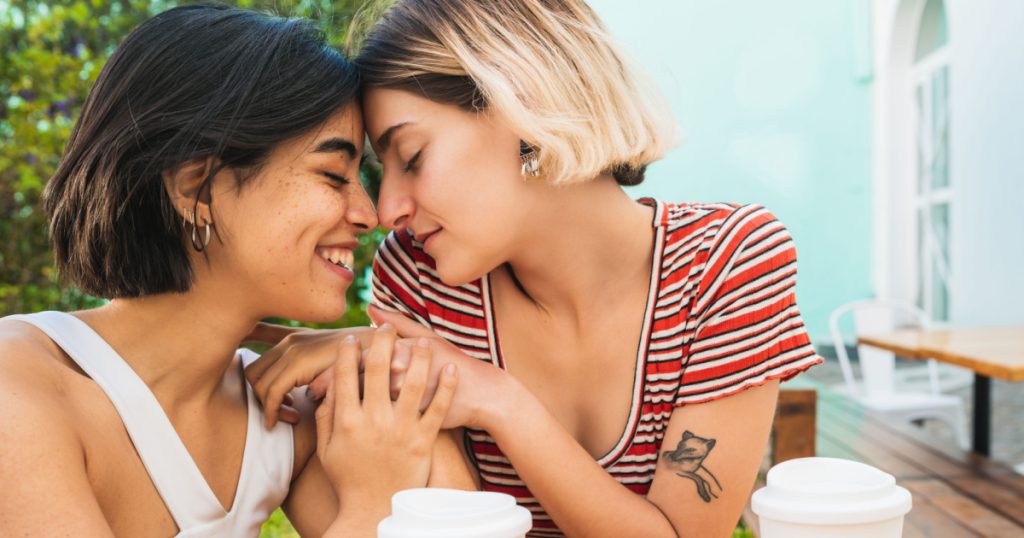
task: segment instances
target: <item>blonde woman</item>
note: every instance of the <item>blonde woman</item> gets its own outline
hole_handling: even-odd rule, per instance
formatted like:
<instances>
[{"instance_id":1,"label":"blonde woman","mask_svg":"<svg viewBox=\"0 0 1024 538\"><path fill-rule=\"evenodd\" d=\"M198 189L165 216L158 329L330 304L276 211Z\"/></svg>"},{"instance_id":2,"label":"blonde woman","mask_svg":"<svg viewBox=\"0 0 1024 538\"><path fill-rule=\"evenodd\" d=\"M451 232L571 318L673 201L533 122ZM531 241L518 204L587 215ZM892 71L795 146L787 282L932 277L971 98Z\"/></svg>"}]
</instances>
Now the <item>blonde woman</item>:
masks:
<instances>
[{"instance_id":1,"label":"blonde woman","mask_svg":"<svg viewBox=\"0 0 1024 538\"><path fill-rule=\"evenodd\" d=\"M495 2L476 0L399 0L365 36L356 64L362 71L364 114L369 139L385 170L377 209L381 224L394 230L379 251L374 269L375 321L392 323L404 337L434 334L435 365L458 362L461 381L446 423L464 438L467 463L481 489L511 494L534 513L534 536L729 536L748 498L769 433L780 382L818 363L795 302L795 251L788 231L762 206L632 200L621 187L641 183L646 165L661 157L674 138L667 113L636 77L592 10L580 0ZM313 353L278 371L310 371L330 364ZM403 359L396 355L395 378L400 383Z\"/></svg>"}]
</instances>

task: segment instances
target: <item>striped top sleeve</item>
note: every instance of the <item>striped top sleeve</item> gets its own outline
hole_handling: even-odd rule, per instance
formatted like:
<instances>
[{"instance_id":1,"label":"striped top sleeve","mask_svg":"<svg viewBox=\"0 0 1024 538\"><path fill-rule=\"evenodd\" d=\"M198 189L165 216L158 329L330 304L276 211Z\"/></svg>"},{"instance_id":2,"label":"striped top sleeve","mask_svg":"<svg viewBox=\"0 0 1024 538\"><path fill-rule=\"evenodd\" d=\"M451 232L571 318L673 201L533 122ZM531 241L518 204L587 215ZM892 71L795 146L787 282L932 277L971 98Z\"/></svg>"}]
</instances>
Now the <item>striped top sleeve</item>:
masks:
<instances>
[{"instance_id":1,"label":"striped top sleeve","mask_svg":"<svg viewBox=\"0 0 1024 538\"><path fill-rule=\"evenodd\" d=\"M786 380L820 361L813 348L795 301L796 253L792 238L784 226L762 206L750 205L736 208L725 219L712 241L692 314L696 319L696 330L683 364L683 371L675 405L700 403L731 395L773 379Z\"/></svg>"},{"instance_id":2,"label":"striped top sleeve","mask_svg":"<svg viewBox=\"0 0 1024 538\"><path fill-rule=\"evenodd\" d=\"M425 326L430 327L428 311L420 288L419 271L415 257L415 252L406 232L394 232L389 234L376 253L372 270L372 304L386 310L399 312Z\"/></svg>"}]
</instances>

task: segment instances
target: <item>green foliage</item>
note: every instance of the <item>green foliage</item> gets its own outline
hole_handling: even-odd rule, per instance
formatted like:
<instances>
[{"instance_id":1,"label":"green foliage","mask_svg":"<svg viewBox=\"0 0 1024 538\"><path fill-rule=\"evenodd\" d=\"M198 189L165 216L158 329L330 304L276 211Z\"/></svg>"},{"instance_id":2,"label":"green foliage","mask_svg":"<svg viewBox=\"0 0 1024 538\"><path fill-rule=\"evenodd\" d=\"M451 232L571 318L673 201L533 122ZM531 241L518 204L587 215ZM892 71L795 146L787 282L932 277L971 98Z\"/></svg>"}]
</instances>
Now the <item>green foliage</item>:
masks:
<instances>
[{"instance_id":1,"label":"green foliage","mask_svg":"<svg viewBox=\"0 0 1024 538\"><path fill-rule=\"evenodd\" d=\"M79 1L58 5L30 0L7 3L0 0L0 41L4 60L0 65L0 238L0 302L4 314L53 308L74 309L94 305L99 301L60 285L53 267L46 232L46 220L41 208L41 195L46 180L56 167L82 101L104 62L118 42L130 29L166 5L135 0L100 2Z\"/></svg>"},{"instance_id":2,"label":"green foliage","mask_svg":"<svg viewBox=\"0 0 1024 538\"><path fill-rule=\"evenodd\" d=\"M731 536L733 538L755 538L755 534L746 524L742 519L737 525L733 532Z\"/></svg>"},{"instance_id":3,"label":"green foliage","mask_svg":"<svg viewBox=\"0 0 1024 538\"><path fill-rule=\"evenodd\" d=\"M282 511L278 508L261 528L260 538L297 538L300 536L291 525Z\"/></svg>"},{"instance_id":4,"label":"green foliage","mask_svg":"<svg viewBox=\"0 0 1024 538\"><path fill-rule=\"evenodd\" d=\"M61 283L55 270L47 236L47 222L40 203L45 182L55 169L83 102L104 63L128 32L146 19L181 2L161 0L77 0L61 2L30 0L0 0L0 120L0 315L50 309L73 310L96 306L102 302ZM341 47L354 12L361 2L354 0L239 0L236 5L267 11L284 16L307 17L318 21L332 44ZM332 326L365 323L366 282L360 278L348 293L349 314ZM357 275L363 274L382 235L379 231L365 238L356 258Z\"/></svg>"}]
</instances>

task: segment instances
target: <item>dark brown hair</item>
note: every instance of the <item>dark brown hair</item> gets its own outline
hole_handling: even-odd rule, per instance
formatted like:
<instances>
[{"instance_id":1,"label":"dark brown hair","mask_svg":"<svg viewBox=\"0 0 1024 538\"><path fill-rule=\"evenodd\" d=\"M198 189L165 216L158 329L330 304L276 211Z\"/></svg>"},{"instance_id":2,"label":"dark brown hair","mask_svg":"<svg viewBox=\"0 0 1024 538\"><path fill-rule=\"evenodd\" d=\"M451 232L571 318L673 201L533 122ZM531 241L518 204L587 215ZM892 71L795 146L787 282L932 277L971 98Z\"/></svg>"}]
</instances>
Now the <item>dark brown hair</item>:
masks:
<instances>
[{"instance_id":1,"label":"dark brown hair","mask_svg":"<svg viewBox=\"0 0 1024 538\"><path fill-rule=\"evenodd\" d=\"M89 294L107 298L135 297L164 292L187 292L194 277L187 252L189 241L164 186L162 174L194 159L213 158L217 164L206 178L205 190L213 176L224 167L235 170L240 189L276 145L318 126L358 95L359 81L355 68L337 51L330 47L321 33L308 21L281 18L216 4L195 4L167 10L142 24L121 43L103 69L86 100L58 168L46 186L45 203L57 265L62 276Z\"/></svg>"}]
</instances>

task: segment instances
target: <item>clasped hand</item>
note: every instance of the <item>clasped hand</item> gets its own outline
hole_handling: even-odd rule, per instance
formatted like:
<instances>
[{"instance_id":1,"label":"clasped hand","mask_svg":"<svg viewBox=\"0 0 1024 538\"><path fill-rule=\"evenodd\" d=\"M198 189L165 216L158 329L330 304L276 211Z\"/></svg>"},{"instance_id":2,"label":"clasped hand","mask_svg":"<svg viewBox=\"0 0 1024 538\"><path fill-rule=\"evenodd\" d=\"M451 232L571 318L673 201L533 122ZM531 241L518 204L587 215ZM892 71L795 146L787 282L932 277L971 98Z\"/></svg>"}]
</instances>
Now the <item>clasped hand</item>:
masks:
<instances>
[{"instance_id":1,"label":"clasped hand","mask_svg":"<svg viewBox=\"0 0 1024 538\"><path fill-rule=\"evenodd\" d=\"M275 345L246 369L245 374L263 405L268 427L279 419L295 422L298 415L288 410L289 394L296 387L307 386L307 394L316 401L324 400L337 380L336 365L340 363L339 342L349 339L365 349L381 330L393 331L397 336L387 351L387 356L379 359L387 376L383 383L371 384L368 378L372 347L361 352L354 362L357 368L351 381L357 387L352 394L363 400L371 397L386 396L396 402L413 384L417 393L423 388L417 411L425 412L435 396L444 366L451 364L457 369L460 382L441 425L443 429L465 426L482 427L481 407L488 398L493 398L493 391L507 376L505 372L487 363L471 358L425 327L401 315L371 307L370 315L382 328L377 330L368 327L328 330L299 330L262 326L250 337ZM412 367L418 346L425 346L425 373L413 372ZM394 328L384 329L385 324Z\"/></svg>"}]
</instances>

